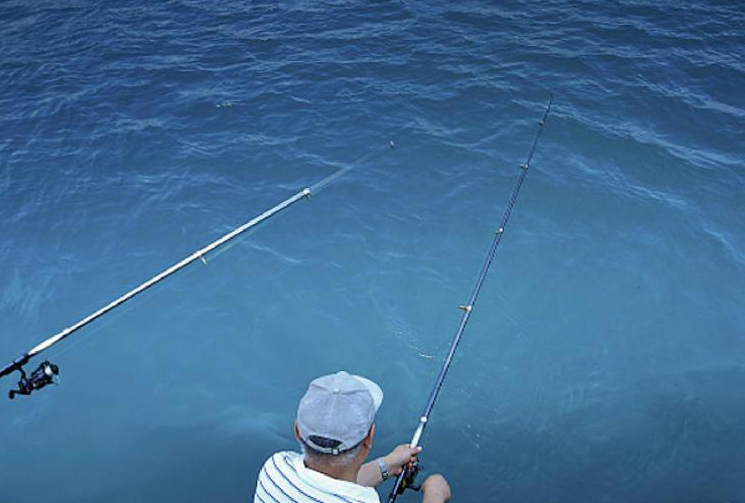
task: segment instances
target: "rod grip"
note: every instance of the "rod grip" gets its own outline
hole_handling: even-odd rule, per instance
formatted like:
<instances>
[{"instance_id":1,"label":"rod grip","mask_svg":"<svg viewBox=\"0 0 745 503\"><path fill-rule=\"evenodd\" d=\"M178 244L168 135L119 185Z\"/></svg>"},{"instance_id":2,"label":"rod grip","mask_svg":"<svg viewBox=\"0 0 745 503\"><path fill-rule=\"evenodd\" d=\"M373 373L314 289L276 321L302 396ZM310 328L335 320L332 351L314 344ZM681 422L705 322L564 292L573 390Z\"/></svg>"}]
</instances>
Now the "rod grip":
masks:
<instances>
[{"instance_id":1,"label":"rod grip","mask_svg":"<svg viewBox=\"0 0 745 503\"><path fill-rule=\"evenodd\" d=\"M18 370L29 361L29 354L25 354L15 359L12 363L5 366L0 372L0 378L10 374L15 371Z\"/></svg>"}]
</instances>

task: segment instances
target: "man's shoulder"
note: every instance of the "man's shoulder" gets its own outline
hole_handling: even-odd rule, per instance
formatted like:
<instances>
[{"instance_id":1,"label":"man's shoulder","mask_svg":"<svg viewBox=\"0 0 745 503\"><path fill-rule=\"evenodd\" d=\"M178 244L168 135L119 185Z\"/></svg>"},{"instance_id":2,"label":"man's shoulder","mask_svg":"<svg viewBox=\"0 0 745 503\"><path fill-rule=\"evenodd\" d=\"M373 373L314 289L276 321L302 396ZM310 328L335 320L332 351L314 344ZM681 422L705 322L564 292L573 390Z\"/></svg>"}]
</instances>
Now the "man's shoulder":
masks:
<instances>
[{"instance_id":1,"label":"man's shoulder","mask_svg":"<svg viewBox=\"0 0 745 503\"><path fill-rule=\"evenodd\" d=\"M292 464L297 460L302 458L302 454L298 452L290 451L280 451L273 454L265 461L264 466L270 464L274 465L280 463L288 464L288 465Z\"/></svg>"},{"instance_id":2,"label":"man's shoulder","mask_svg":"<svg viewBox=\"0 0 745 503\"><path fill-rule=\"evenodd\" d=\"M272 474L280 475L284 478L288 477L292 479L297 478L298 474L295 465L297 460L303 456L300 453L291 451L281 451L273 454L265 461L259 476L260 478L269 476Z\"/></svg>"},{"instance_id":3,"label":"man's shoulder","mask_svg":"<svg viewBox=\"0 0 745 503\"><path fill-rule=\"evenodd\" d=\"M303 491L297 489L303 485L299 482L296 470L293 466L293 459L301 454L289 451L281 451L271 455L264 463L259 473L254 501L262 503L271 503L275 502L282 503L303 503L308 500L302 497Z\"/></svg>"},{"instance_id":4,"label":"man's shoulder","mask_svg":"<svg viewBox=\"0 0 745 503\"><path fill-rule=\"evenodd\" d=\"M355 503L378 503L379 499L377 493L374 489L365 487L349 482L337 480L305 467L300 453L291 451L280 451L270 456L265 462L259 475L257 487L257 497L265 503L288 501L298 503L312 502Z\"/></svg>"}]
</instances>

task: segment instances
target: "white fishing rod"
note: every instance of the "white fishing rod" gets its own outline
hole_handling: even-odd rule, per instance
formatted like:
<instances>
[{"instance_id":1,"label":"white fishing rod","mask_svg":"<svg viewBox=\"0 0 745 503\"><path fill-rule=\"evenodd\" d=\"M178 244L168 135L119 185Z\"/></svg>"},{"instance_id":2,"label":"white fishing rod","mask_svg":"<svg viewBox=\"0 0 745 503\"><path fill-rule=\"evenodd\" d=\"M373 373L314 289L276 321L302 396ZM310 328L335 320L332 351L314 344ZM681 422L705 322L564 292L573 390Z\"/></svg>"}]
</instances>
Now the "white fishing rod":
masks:
<instances>
[{"instance_id":1,"label":"white fishing rod","mask_svg":"<svg viewBox=\"0 0 745 503\"><path fill-rule=\"evenodd\" d=\"M205 264L207 255L254 227L262 223L298 202L307 199L318 193L329 184L369 159L384 148L393 149L395 144L391 140L387 145L378 148L349 165L340 169L311 186L303 189L195 252L161 272L79 321L44 340L0 370L0 379L17 370L21 376L17 389L9 390L9 396L12 400L17 395L29 395L34 391L54 382L59 372L58 366L47 361L42 362L28 377L23 367L30 359L61 341L116 308L192 263L199 260Z\"/></svg>"}]
</instances>

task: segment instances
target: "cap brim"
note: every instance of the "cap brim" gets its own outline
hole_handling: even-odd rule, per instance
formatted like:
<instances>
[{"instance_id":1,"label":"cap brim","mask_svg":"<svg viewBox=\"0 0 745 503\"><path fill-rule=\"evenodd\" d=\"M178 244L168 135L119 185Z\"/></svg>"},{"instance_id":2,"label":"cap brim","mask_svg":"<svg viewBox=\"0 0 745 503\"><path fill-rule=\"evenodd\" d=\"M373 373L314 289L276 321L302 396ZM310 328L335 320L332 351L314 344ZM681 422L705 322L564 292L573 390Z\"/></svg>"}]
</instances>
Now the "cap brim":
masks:
<instances>
[{"instance_id":1,"label":"cap brim","mask_svg":"<svg viewBox=\"0 0 745 503\"><path fill-rule=\"evenodd\" d=\"M368 379L358 375L354 375L352 376L362 383L368 390L373 400L376 413L383 401L383 392L381 388L374 382Z\"/></svg>"}]
</instances>

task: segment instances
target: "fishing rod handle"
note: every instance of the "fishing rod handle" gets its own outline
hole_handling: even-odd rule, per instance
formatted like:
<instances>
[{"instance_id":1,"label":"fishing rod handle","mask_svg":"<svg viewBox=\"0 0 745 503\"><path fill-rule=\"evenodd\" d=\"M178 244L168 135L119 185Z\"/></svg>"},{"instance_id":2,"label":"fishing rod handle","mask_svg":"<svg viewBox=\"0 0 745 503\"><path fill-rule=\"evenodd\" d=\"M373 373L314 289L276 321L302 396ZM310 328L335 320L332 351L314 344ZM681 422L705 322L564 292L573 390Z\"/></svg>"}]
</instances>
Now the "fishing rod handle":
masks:
<instances>
[{"instance_id":1,"label":"fishing rod handle","mask_svg":"<svg viewBox=\"0 0 745 503\"><path fill-rule=\"evenodd\" d=\"M409 445L410 448L416 448L419 444L422 435L427 422L427 416L421 416L419 423L413 435Z\"/></svg>"},{"instance_id":2,"label":"fishing rod handle","mask_svg":"<svg viewBox=\"0 0 745 503\"><path fill-rule=\"evenodd\" d=\"M397 477L394 485L389 496L388 503L394 503L398 495L403 492L401 488L407 475L407 467L404 467L401 472ZM421 416L419 423L415 431L409 444L409 448L416 448L419 444L422 435L428 419L426 416Z\"/></svg>"}]
</instances>

